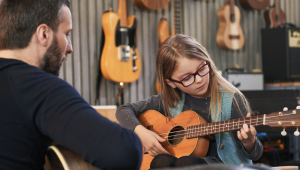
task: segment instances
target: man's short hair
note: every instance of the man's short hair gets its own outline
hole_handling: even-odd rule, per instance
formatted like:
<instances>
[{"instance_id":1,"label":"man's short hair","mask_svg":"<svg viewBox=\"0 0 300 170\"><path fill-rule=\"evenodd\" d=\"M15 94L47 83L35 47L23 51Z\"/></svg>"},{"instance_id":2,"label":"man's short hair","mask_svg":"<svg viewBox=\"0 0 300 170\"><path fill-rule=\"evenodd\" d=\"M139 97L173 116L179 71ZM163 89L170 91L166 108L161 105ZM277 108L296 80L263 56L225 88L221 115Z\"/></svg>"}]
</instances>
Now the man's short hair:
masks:
<instances>
[{"instance_id":1,"label":"man's short hair","mask_svg":"<svg viewBox=\"0 0 300 170\"><path fill-rule=\"evenodd\" d=\"M0 50L7 49L22 49L27 47L34 33L39 25L44 24L48 25L56 33L59 24L63 19L61 16L61 11L63 4L70 8L70 4L69 0L2 0L0 7Z\"/></svg>"}]
</instances>

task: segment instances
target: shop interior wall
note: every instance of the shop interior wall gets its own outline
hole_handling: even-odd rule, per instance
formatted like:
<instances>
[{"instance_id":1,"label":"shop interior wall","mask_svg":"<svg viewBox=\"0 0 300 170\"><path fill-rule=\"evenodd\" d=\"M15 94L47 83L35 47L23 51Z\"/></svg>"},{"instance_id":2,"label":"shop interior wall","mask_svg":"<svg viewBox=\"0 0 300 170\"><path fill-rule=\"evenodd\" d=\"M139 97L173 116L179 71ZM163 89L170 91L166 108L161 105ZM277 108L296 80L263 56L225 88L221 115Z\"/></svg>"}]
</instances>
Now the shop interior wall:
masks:
<instances>
[{"instance_id":1,"label":"shop interior wall","mask_svg":"<svg viewBox=\"0 0 300 170\"><path fill-rule=\"evenodd\" d=\"M69 55L60 72L60 77L66 81L76 89L89 104L94 105L112 105L116 104L116 99L119 83L108 81L102 77L99 90L96 90L97 78L99 74L100 52L102 33L102 14L111 7L116 14L118 10L118 0L71 0L73 24L73 30L71 36L73 47L73 54ZM183 33L194 37L204 46L208 49L217 67L222 71L235 65L238 64L240 68L245 68L248 72L255 68L262 69L261 43L260 30L265 27L263 16L263 10L244 10L240 5L238 0L234 0L241 12L241 26L245 36L245 44L243 48L235 51L229 50L223 50L218 47L215 39L219 23L217 16L217 11L227 0L182 0L182 7L183 19L182 23ZM173 0L170 0L169 4L165 9L159 10L141 10L135 7L132 0L127 0L127 8L128 16L135 15L137 20L137 28L136 37L137 45L142 63L142 70L139 79L133 83L124 83L124 103L133 102L149 98L151 96L156 94L155 87L156 76L155 65L155 57L158 46L158 36L157 29L159 21L162 17L166 18L169 24L170 32L172 28L173 18ZM294 24L300 28L300 4L299 0L281 0L281 9L285 12L286 18L286 22ZM99 100L96 102L97 91L99 91ZM275 0L271 0L272 5Z\"/></svg>"}]
</instances>

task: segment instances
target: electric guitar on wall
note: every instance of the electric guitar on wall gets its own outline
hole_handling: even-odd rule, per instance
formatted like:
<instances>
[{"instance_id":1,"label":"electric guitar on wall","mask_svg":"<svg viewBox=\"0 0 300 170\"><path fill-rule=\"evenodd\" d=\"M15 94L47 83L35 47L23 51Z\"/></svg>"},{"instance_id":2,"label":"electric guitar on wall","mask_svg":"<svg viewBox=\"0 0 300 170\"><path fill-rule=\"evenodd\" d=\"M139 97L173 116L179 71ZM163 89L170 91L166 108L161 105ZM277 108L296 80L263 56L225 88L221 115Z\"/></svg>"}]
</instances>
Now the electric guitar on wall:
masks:
<instances>
[{"instance_id":1,"label":"electric guitar on wall","mask_svg":"<svg viewBox=\"0 0 300 170\"><path fill-rule=\"evenodd\" d=\"M284 23L285 14L284 13L280 8L280 4L279 0L275 0L274 3L274 7L270 8L270 9L265 11L264 14L264 18L266 26L266 27L275 28Z\"/></svg>"},{"instance_id":2,"label":"electric guitar on wall","mask_svg":"<svg viewBox=\"0 0 300 170\"><path fill-rule=\"evenodd\" d=\"M173 36L176 34L178 34L182 33L181 28L181 15L182 17L181 10L182 5L181 4L181 0L174 0L174 7L173 26L171 34L169 32L168 26L168 22L166 18L161 18L159 23L158 26L158 30L159 44L163 43L168 37ZM157 93L161 93L161 89L158 80L156 80L156 84L155 85Z\"/></svg>"},{"instance_id":3,"label":"electric guitar on wall","mask_svg":"<svg viewBox=\"0 0 300 170\"><path fill-rule=\"evenodd\" d=\"M118 14L111 11L104 13L102 17L102 24L105 37L105 41L101 57L101 71L104 77L108 80L116 82L122 82L127 83L136 81L139 77L141 70L141 62L140 57L135 41L136 27L137 25L135 16L131 16L127 17L127 7L126 0L119 0L119 5Z\"/></svg>"},{"instance_id":4,"label":"electric guitar on wall","mask_svg":"<svg viewBox=\"0 0 300 170\"><path fill-rule=\"evenodd\" d=\"M147 111L141 114L138 119L144 127L156 133L167 140L160 144L172 155L178 157L186 156L188 155L200 157L205 157L208 151L209 143L208 135L213 134L235 130L241 129L245 123L249 126L250 125L256 126L265 125L272 127L283 128L282 135L284 136L287 134L284 128L297 128L294 134L295 136L299 136L300 118L300 109L299 105L295 110L284 111L244 118L235 119L217 122L209 123L195 112L193 111L186 111L181 113L167 122L165 117L159 112L152 110ZM150 164L153 158L151 155L146 152L144 152L142 164L140 170L146 170L150 168Z\"/></svg>"},{"instance_id":5,"label":"electric guitar on wall","mask_svg":"<svg viewBox=\"0 0 300 170\"><path fill-rule=\"evenodd\" d=\"M224 5L218 9L217 14L219 22L219 27L217 33L216 40L219 47L223 49L237 50L242 48L243 47L245 42L245 38L243 32L241 28L240 22L241 14L239 8L235 5L234 0L229 0L229 4L228 2L224 3Z\"/></svg>"}]
</instances>

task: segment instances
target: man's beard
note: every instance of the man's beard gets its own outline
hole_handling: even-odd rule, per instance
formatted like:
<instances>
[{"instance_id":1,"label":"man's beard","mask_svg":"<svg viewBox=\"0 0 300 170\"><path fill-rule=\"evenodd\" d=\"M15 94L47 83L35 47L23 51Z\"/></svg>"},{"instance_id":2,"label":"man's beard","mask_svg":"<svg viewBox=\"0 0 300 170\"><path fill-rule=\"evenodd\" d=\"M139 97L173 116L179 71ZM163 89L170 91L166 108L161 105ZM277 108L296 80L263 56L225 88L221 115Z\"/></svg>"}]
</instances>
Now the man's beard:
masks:
<instances>
[{"instance_id":1,"label":"man's beard","mask_svg":"<svg viewBox=\"0 0 300 170\"><path fill-rule=\"evenodd\" d=\"M58 46L58 41L55 35L54 34L52 43L51 45L46 52L41 62L40 67L40 68L46 72L50 73L56 76L59 76L59 73L61 65L62 57L62 53Z\"/></svg>"}]
</instances>

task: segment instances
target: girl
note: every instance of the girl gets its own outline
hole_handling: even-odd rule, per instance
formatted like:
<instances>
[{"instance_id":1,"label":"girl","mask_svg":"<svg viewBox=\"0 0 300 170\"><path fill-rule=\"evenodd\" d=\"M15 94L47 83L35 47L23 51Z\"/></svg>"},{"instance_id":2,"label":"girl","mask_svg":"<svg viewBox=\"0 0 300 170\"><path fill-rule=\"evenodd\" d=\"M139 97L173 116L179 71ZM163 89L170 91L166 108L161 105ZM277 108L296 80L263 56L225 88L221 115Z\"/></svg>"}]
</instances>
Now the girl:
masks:
<instances>
[{"instance_id":1,"label":"girl","mask_svg":"<svg viewBox=\"0 0 300 170\"><path fill-rule=\"evenodd\" d=\"M151 168L157 168L177 166L182 166L205 163L220 162L231 164L238 164L243 163L252 164L252 160L258 160L262 154L262 145L256 137L256 133L255 127L244 124L242 129L233 134L233 132L226 132L218 134L212 136L206 157L202 158L190 156L186 156L179 158L169 155L167 151L162 147L161 142L167 141L155 133L147 129L138 121L137 117L144 112L148 110L155 110L163 114L170 119L187 110L193 110L209 123L244 117L250 117L250 109L249 104L243 94L229 82L217 73L217 69L206 49L197 42L194 38L180 34L176 35L168 38L160 47L156 56L156 68L158 80L161 86L162 93L153 96L149 99L121 106L117 109L116 116L121 125L134 131L139 137L143 145L152 156L155 156L151 163Z\"/></svg>"}]
</instances>

